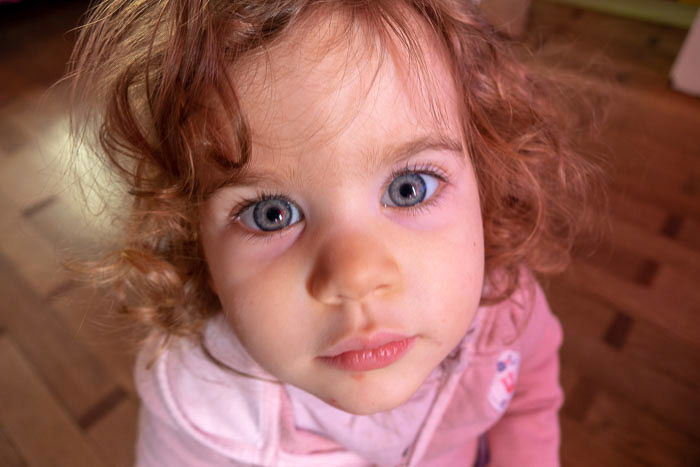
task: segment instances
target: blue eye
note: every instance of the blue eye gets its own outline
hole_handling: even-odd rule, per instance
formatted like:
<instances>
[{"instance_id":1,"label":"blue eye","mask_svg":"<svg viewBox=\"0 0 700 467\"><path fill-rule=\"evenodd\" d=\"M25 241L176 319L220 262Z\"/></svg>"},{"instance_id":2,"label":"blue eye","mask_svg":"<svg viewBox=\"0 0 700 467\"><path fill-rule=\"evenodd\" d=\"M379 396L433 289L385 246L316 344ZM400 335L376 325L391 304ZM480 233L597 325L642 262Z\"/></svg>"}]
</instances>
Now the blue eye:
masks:
<instances>
[{"instance_id":1,"label":"blue eye","mask_svg":"<svg viewBox=\"0 0 700 467\"><path fill-rule=\"evenodd\" d=\"M248 207L241 212L238 217L245 226L253 230L268 232L272 232L281 230L291 226L299 222L302 218L301 212L295 203L281 197L270 197L257 202Z\"/></svg>"},{"instance_id":2,"label":"blue eye","mask_svg":"<svg viewBox=\"0 0 700 467\"><path fill-rule=\"evenodd\" d=\"M416 172L410 172L396 176L392 181L382 197L381 202L384 206L401 207L411 207L419 204L430 198L439 186L439 181L438 177L426 173Z\"/></svg>"}]
</instances>

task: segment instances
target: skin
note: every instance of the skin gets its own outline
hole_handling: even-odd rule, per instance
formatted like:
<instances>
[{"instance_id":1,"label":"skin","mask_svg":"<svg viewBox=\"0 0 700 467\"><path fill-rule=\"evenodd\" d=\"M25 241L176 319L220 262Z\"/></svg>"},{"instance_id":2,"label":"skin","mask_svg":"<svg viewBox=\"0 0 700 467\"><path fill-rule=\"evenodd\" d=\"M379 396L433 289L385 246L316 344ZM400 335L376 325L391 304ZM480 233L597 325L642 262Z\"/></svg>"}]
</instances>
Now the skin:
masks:
<instances>
[{"instance_id":1,"label":"skin","mask_svg":"<svg viewBox=\"0 0 700 467\"><path fill-rule=\"evenodd\" d=\"M394 408L409 399L432 371L460 341L472 321L481 296L484 271L483 233L477 185L469 159L460 149L460 133L453 86L436 50L423 38L424 59L431 74L411 75L402 52L378 60L376 52L358 39L338 47L327 46L332 28L319 28L294 31L264 57L252 58L233 76L240 85L240 101L253 133L253 154L242 183L218 190L202 207L201 236L214 288L229 324L251 356L272 375L346 411L357 414L369 414ZM359 372L336 369L318 358L344 338L375 335L381 331L416 337L412 347L399 359L385 368ZM284 195L299 207L301 221L274 233L262 232L238 215L241 206L263 193ZM396 172L403 170L434 173L428 179L436 190L413 209L388 205L386 191ZM436 116L434 102L440 103Z\"/></svg>"}]
</instances>

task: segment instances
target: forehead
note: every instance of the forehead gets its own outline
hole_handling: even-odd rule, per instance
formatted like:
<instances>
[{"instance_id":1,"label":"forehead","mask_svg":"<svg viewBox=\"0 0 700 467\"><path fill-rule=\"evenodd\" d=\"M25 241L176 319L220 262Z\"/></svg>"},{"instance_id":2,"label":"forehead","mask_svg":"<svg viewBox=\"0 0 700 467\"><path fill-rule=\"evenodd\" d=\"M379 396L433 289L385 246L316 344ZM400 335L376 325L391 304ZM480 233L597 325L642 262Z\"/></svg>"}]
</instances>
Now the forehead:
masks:
<instances>
[{"instance_id":1,"label":"forehead","mask_svg":"<svg viewBox=\"0 0 700 467\"><path fill-rule=\"evenodd\" d=\"M278 166L314 154L329 154L357 155L369 159L379 156L392 148L418 140L459 140L457 102L454 85L440 49L426 27L416 20L410 24L411 43L407 44L391 34L382 35L363 24L354 24L340 15L316 15L297 25L262 53L247 58L231 71L240 100L241 109L251 131L253 152L249 166ZM315 163L333 160L328 157Z\"/></svg>"}]
</instances>

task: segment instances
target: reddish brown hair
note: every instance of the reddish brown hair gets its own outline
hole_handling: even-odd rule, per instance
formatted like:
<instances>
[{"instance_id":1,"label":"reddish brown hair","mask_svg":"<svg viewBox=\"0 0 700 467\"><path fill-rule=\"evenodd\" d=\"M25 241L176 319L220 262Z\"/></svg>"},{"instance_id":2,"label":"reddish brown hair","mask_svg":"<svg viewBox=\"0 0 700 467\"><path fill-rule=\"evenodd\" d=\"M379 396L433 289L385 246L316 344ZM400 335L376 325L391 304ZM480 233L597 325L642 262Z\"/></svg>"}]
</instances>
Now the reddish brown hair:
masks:
<instances>
[{"instance_id":1,"label":"reddish brown hair","mask_svg":"<svg viewBox=\"0 0 700 467\"><path fill-rule=\"evenodd\" d=\"M461 104L464 151L472 160L479 185L483 214L487 275L499 284L483 302L495 303L512 295L524 266L539 274L560 271L567 264L575 236L591 221L588 210L595 167L577 152L572 121L561 109L561 86L527 69L466 0L284 0L266 1L208 0L170 0L156 1L108 0L93 9L74 52L72 81L75 100L80 100L73 130L81 137L94 124L96 150L118 174L132 196L123 245L95 268L102 283L115 292L124 311L170 335L196 333L207 318L220 310L217 299L209 287L207 268L198 238L197 206L209 195L211 178L218 174L234 177L250 157L251 139L229 71L244 58L266 49L302 19L328 11L344 12L349 28L358 25L384 39L396 40L414 56L421 55L414 39L416 19L431 31L462 98ZM209 109L212 102L225 103L227 125Z\"/></svg>"}]
</instances>

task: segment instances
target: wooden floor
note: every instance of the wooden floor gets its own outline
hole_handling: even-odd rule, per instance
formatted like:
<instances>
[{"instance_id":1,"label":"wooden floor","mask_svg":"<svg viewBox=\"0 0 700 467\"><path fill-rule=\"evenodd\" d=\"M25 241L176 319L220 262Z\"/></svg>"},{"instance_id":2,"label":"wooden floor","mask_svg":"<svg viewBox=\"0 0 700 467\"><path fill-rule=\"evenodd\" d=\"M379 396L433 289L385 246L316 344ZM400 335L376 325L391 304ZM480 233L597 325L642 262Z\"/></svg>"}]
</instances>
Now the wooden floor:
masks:
<instances>
[{"instance_id":1,"label":"wooden floor","mask_svg":"<svg viewBox=\"0 0 700 467\"><path fill-rule=\"evenodd\" d=\"M610 156L612 233L594 257L576 260L570 271L546 284L551 303L565 328L562 380L568 398L562 412L563 439L562 454L564 466L700 466L700 100L669 91L666 75L684 36L684 31L535 2L528 40L532 48L566 52L553 66L571 70L583 68L590 83L608 89L611 80L617 85L603 133ZM32 19L0 20L0 298L0 466L131 466L138 403L131 379L130 335L108 319L109 304L73 285L58 264L65 251L83 251L99 242L100 223L86 220L65 163L65 101L59 88L48 94L45 89L61 75L73 36L64 32L75 24L82 7L78 1L63 1Z\"/></svg>"}]
</instances>

